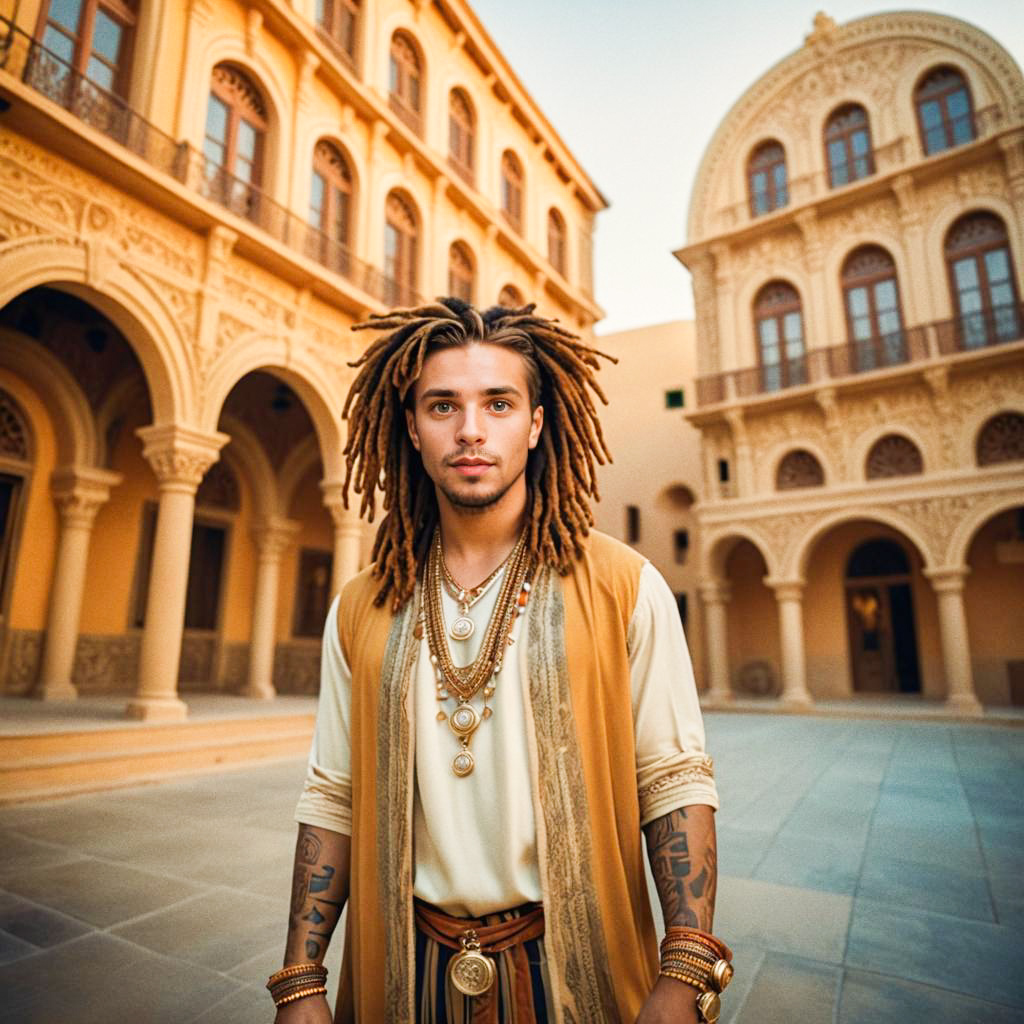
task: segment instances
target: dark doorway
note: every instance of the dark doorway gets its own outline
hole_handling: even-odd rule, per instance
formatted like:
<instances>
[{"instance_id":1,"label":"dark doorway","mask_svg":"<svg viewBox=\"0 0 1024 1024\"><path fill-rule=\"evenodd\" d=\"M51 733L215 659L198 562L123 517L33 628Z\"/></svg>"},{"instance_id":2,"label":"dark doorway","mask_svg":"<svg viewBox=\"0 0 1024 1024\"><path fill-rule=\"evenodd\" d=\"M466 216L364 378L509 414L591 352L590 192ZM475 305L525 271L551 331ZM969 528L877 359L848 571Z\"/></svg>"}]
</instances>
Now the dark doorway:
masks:
<instances>
[{"instance_id":1,"label":"dark doorway","mask_svg":"<svg viewBox=\"0 0 1024 1024\"><path fill-rule=\"evenodd\" d=\"M0 619L2 617L8 570L12 562L13 538L17 504L22 482L20 477L7 474L0 474Z\"/></svg>"},{"instance_id":2,"label":"dark doorway","mask_svg":"<svg viewBox=\"0 0 1024 1024\"><path fill-rule=\"evenodd\" d=\"M872 693L921 693L921 687L909 559L900 544L886 539L875 539L859 545L849 559L846 574L846 601L854 691Z\"/></svg>"}]
</instances>

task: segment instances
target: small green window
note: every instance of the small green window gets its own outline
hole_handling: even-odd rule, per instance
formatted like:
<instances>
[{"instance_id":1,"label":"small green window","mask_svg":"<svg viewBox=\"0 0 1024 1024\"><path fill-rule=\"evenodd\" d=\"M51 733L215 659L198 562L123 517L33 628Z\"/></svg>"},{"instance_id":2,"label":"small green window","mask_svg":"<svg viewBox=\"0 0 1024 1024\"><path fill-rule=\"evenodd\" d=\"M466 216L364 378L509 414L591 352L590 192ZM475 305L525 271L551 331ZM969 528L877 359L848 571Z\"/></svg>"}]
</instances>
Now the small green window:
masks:
<instances>
[{"instance_id":1,"label":"small green window","mask_svg":"<svg viewBox=\"0 0 1024 1024\"><path fill-rule=\"evenodd\" d=\"M665 408L672 409L683 408L685 404L685 397L683 388L682 389L669 390L665 392Z\"/></svg>"}]
</instances>

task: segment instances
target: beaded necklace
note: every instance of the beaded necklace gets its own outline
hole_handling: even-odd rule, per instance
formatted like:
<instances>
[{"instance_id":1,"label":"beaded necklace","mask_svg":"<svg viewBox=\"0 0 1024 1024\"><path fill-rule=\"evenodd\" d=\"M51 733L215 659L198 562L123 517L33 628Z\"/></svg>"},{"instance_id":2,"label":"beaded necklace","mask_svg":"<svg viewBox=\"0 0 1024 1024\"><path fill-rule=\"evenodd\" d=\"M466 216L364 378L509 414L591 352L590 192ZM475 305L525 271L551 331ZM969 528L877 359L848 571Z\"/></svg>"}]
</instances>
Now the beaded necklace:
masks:
<instances>
[{"instance_id":1,"label":"beaded necklace","mask_svg":"<svg viewBox=\"0 0 1024 1024\"><path fill-rule=\"evenodd\" d=\"M452 659L446 634L441 596L444 579L441 539L439 529L430 548L425 568L424 589L424 618L431 663L435 670L437 700L443 704L452 695L458 704L449 716L442 708L437 713L438 722L447 722L460 743L460 749L453 760L452 771L461 778L472 773L475 763L468 746L482 720L491 717L491 709L486 702L493 696L505 649L512 642L511 633L517 618L525 613L531 587L532 566L526 548L525 533L519 540L505 563L506 572L476 659L465 667L456 666ZM481 715L469 701L480 691L485 702Z\"/></svg>"}]
</instances>

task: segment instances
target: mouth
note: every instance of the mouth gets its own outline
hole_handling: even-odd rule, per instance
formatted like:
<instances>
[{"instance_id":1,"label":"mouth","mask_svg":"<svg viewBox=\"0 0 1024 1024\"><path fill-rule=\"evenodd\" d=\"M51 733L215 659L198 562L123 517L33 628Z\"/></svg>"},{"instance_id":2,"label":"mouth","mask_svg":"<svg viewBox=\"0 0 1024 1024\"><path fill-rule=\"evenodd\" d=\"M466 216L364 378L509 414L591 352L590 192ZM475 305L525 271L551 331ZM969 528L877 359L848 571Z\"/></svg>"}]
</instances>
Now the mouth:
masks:
<instances>
[{"instance_id":1,"label":"mouth","mask_svg":"<svg viewBox=\"0 0 1024 1024\"><path fill-rule=\"evenodd\" d=\"M485 459L477 458L459 458L449 463L455 472L464 477L471 478L479 477L492 467L493 463Z\"/></svg>"}]
</instances>

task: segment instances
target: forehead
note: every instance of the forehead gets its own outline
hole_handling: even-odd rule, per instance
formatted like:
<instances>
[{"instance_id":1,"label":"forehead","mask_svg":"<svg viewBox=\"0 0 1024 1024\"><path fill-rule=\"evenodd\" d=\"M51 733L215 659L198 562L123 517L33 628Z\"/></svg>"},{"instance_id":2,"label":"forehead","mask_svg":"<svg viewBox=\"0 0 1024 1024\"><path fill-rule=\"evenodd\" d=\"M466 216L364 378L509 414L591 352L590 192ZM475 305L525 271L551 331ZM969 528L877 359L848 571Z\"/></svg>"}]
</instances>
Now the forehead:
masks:
<instances>
[{"instance_id":1,"label":"forehead","mask_svg":"<svg viewBox=\"0 0 1024 1024\"><path fill-rule=\"evenodd\" d=\"M528 393L528 370L525 358L509 346L480 342L472 342L465 345L441 347L426 356L416 387L417 394L429 389L451 390L463 393L500 387L514 387L524 395Z\"/></svg>"}]
</instances>

